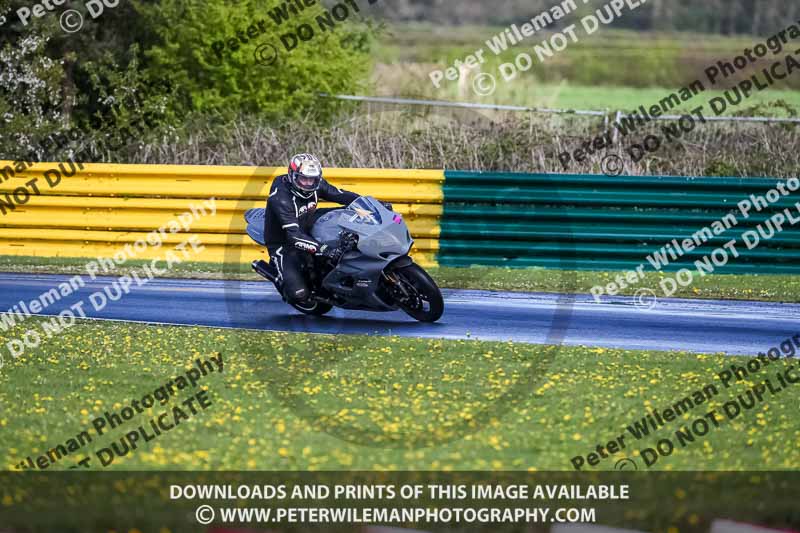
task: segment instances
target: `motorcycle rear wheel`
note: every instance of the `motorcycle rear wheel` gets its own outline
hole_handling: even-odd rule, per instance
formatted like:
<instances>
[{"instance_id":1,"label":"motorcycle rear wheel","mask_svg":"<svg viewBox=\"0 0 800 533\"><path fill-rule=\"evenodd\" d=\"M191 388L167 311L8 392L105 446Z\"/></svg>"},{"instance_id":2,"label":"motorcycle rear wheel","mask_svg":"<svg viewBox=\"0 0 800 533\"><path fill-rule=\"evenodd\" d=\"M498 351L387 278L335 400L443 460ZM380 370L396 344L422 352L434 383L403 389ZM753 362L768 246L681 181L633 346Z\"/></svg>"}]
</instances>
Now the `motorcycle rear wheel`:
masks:
<instances>
[{"instance_id":1,"label":"motorcycle rear wheel","mask_svg":"<svg viewBox=\"0 0 800 533\"><path fill-rule=\"evenodd\" d=\"M421 322L435 323L442 315L444 310L443 298L439 288L433 279L428 275L426 271L416 264L410 265L394 270L394 274L411 287L418 297L414 302L397 300L398 306L411 317Z\"/></svg>"},{"instance_id":2,"label":"motorcycle rear wheel","mask_svg":"<svg viewBox=\"0 0 800 533\"><path fill-rule=\"evenodd\" d=\"M305 314L313 316L322 316L326 314L331 311L333 307L329 304L318 302L313 302L307 305L297 304L291 304L295 309Z\"/></svg>"}]
</instances>

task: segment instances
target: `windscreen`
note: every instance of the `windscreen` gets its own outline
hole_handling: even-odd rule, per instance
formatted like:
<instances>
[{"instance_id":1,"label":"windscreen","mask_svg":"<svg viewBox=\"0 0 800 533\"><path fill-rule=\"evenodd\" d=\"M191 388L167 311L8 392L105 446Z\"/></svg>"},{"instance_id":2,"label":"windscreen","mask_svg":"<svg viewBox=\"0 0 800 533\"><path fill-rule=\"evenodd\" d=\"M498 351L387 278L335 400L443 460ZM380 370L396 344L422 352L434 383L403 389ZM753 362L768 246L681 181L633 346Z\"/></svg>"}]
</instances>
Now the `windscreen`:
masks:
<instances>
[{"instance_id":1,"label":"windscreen","mask_svg":"<svg viewBox=\"0 0 800 533\"><path fill-rule=\"evenodd\" d=\"M346 220L351 223L370 225L380 225L382 221L378 209L370 199L366 197L360 197L349 205L347 209L349 212Z\"/></svg>"}]
</instances>

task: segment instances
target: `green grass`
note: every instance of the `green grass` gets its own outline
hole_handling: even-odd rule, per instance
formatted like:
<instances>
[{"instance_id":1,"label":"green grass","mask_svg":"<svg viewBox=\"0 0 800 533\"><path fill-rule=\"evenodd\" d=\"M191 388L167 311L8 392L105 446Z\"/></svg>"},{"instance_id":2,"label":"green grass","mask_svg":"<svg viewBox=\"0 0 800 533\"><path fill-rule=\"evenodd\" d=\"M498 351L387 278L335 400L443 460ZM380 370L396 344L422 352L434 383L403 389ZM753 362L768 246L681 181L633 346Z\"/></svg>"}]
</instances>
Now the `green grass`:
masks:
<instances>
[{"instance_id":1,"label":"green grass","mask_svg":"<svg viewBox=\"0 0 800 533\"><path fill-rule=\"evenodd\" d=\"M492 96L483 99L471 94L470 101L495 104L508 104L532 107L544 107L561 109L610 110L632 111L641 106L648 108L668 96L674 90L660 87L646 88L572 85L566 82L559 84L546 84L530 83L521 77L507 83L500 81L496 92ZM787 116L783 109L772 106L779 101L783 101L796 109L800 109L800 92L795 90L775 90L754 94L740 107L730 107L725 114L730 115L760 116L764 115L783 117ZM672 113L688 112L708 102L715 96L722 96L724 92L709 90L675 108ZM450 86L447 91L437 91L437 97L443 99L459 99L456 86ZM705 104L705 115L714 116L709 106Z\"/></svg>"},{"instance_id":2,"label":"green grass","mask_svg":"<svg viewBox=\"0 0 800 533\"><path fill-rule=\"evenodd\" d=\"M613 280L619 272L593 271L579 271L575 272L534 268L518 269L490 267L470 267L466 268L441 267L427 269L442 288L497 290L519 292L589 293L592 287L599 285L604 286ZM679 288L673 297L690 298L727 299L800 303L800 275L754 275L710 275L696 278L692 285ZM88 259L0 256L0 272L43 273L79 273ZM170 277L205 279L226 279L261 280L246 264L224 265L212 263L183 263L175 265L166 275ZM663 294L659 287L660 280L669 274L647 272L644 281L635 286L622 290L621 295L634 295L638 289L649 288L659 294ZM122 267L118 267L107 275L121 275L145 263L131 259Z\"/></svg>"},{"instance_id":3,"label":"green grass","mask_svg":"<svg viewBox=\"0 0 800 533\"><path fill-rule=\"evenodd\" d=\"M579 271L575 272L533 268L519 269L485 267L451 268L432 269L433 276L444 287L531 292L588 293L595 286L605 286L612 281L620 272L590 271ZM696 277L691 285L679 288L672 297L679 298L722 299L785 302L800 302L800 275L736 275L716 274L703 277ZM662 279L675 273L645 272L644 280L639 284L620 290L621 295L634 296L639 289L651 289L658 295L664 295L659 285Z\"/></svg>"},{"instance_id":4,"label":"green grass","mask_svg":"<svg viewBox=\"0 0 800 533\"><path fill-rule=\"evenodd\" d=\"M107 409L119 410L185 371L195 359L222 353L225 371L208 375L197 384L208 390L212 406L115 462L107 469L280 470L465 470L470 469L569 470L571 457L585 455L623 432L627 425L643 417L649 409L664 408L709 383L720 385L720 394L664 428L597 466L613 470L616 460L636 454L712 409L722 412L722 404L790 363L779 361L747 383L724 390L715 374L740 359L714 355L523 345L509 343L275 333L180 327L161 327L115 322L80 322L30 353L12 360L4 349L5 365L0 371L0 451L7 470L29 455L34 458L86 428ZM703 440L660 460L653 469L682 470L735 470L796 469L800 463L800 423L796 415L799 388L786 390L733 421L725 420ZM51 469L67 468L198 391L184 390L166 406L152 408L101 437L56 463ZM1 345L19 331L0 333ZM41 319L30 319L25 328L40 327Z\"/></svg>"}]
</instances>

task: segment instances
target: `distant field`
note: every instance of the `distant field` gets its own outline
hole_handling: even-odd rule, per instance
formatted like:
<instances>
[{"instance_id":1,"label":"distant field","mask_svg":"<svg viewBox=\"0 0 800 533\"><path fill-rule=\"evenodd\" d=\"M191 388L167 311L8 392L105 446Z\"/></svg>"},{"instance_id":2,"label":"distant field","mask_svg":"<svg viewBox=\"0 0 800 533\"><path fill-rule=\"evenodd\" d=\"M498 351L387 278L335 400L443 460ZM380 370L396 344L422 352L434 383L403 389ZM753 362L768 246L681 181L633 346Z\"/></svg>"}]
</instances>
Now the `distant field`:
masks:
<instances>
[{"instance_id":1,"label":"distant field","mask_svg":"<svg viewBox=\"0 0 800 533\"><path fill-rule=\"evenodd\" d=\"M505 29L505 27L483 26L458 26L446 27L423 24L397 24L388 26L374 55L381 61L425 62L445 58L452 59L485 45L485 41ZM566 56L575 51L585 51L601 47L608 51L612 50L642 57L662 55L679 51L698 57L708 54L738 53L758 39L740 36L730 37L687 33L665 34L603 29L594 35L582 38L562 54ZM532 36L519 45L518 49L535 44L548 35L544 31L539 38Z\"/></svg>"},{"instance_id":2,"label":"distant field","mask_svg":"<svg viewBox=\"0 0 800 533\"><path fill-rule=\"evenodd\" d=\"M645 34L629 31L603 30L590 37L585 37L543 64L536 62L531 69L509 82L500 81L497 91L492 96L481 98L471 90L472 77L465 83L445 81L439 89L434 88L428 77L431 70L448 66L483 47L487 61L480 70L497 75L499 64L513 61L520 52L533 53L533 45L542 41L535 36L495 57L484 42L503 29L487 27L439 28L411 25L390 28L378 49L375 76L376 90L381 94L401 94L467 101L559 108L627 110L655 103L674 90L698 79L705 81L704 69L720 60L731 60L758 41L758 37L725 37L690 34ZM766 105L781 101L796 109L800 109L800 75L788 85L754 95L744 104L730 113L786 116L790 113L779 105L767 110ZM708 90L705 98L719 94Z\"/></svg>"},{"instance_id":3,"label":"distant field","mask_svg":"<svg viewBox=\"0 0 800 533\"><path fill-rule=\"evenodd\" d=\"M419 92L414 94L442 100L476 102L481 103L564 109L599 110L635 110L641 105L648 107L657 103L671 93L674 89L600 86L584 86L572 85L565 81L560 84L542 84L533 78L524 75L508 83L499 83L495 93L487 97L479 97L470 89L466 93L460 92L457 83L437 91L429 83L427 87L420 86ZM788 117L792 115L781 102L800 111L800 90L776 90L754 94L745 105L729 109L726 115ZM706 103L713 97L722 95L722 91L707 91L675 109L677 111L688 111ZM390 91L383 90L384 94L397 94ZM706 115L710 114L706 105Z\"/></svg>"},{"instance_id":4,"label":"distant field","mask_svg":"<svg viewBox=\"0 0 800 533\"><path fill-rule=\"evenodd\" d=\"M599 109L632 110L641 105L650 106L659 101L671 93L673 89L661 88L600 87L573 86L566 84L556 86L552 85L521 87L505 86L507 94L500 90L495 94L498 100L508 97L534 105L554 104L557 108L578 109ZM742 107L737 110L740 111L760 105L768 105L780 100L800 109L800 91L782 90L755 94L750 101L750 106ZM689 111L698 105L697 102L706 102L714 96L722 95L722 91L708 91L675 109ZM753 112L767 112L767 109L752 109Z\"/></svg>"}]
</instances>

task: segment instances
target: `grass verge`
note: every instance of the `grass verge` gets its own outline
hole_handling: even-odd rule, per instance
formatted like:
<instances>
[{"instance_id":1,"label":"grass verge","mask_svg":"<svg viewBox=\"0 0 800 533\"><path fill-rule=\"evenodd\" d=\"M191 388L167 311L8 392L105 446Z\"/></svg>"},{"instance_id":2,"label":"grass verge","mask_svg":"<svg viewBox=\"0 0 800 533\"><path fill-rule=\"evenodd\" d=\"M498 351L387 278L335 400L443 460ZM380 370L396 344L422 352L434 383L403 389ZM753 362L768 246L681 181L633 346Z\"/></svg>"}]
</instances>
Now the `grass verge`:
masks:
<instances>
[{"instance_id":1,"label":"grass verge","mask_svg":"<svg viewBox=\"0 0 800 533\"><path fill-rule=\"evenodd\" d=\"M478 289L520 292L589 293L593 286L606 286L619 272L597 271L577 271L574 277L567 272L533 268L517 269L490 267L470 267L466 268L441 267L428 269L441 288L464 289ZM786 275L724 275L720 274L697 278L689 287L679 287L673 296L683 298L728 299L800 303L800 276ZM0 272L80 274L88 259L0 256ZM247 265L222 265L214 263L184 263L173 266L166 276L196 279L232 279L261 280ZM634 295L640 288L651 288L658 296L664 293L658 286L665 274L652 272L646 274L643 282L621 291L622 295ZM130 260L107 275L122 275L144 265L145 261Z\"/></svg>"},{"instance_id":2,"label":"grass verge","mask_svg":"<svg viewBox=\"0 0 800 533\"><path fill-rule=\"evenodd\" d=\"M82 321L18 359L11 359L4 344L24 328L0 334L5 365L0 371L0 446L4 468L10 469L29 456L35 458L86 429L93 441L61 458L50 469L65 469L90 456L95 469L102 469L94 455L130 431L178 405L201 388L206 389L212 405L115 461L106 469L155 470L500 470L570 470L572 457L586 455L615 438L654 409L664 409L712 383L720 392L639 441L628 436L628 447L594 467L609 471L620 458L632 458L642 465L639 450L654 447L660 438L674 438L675 431L714 410L720 426L655 463L653 470L733 470L796 469L800 462L800 421L796 415L800 385L769 395L731 422L725 417L723 405L763 380L796 365L794 360L776 361L744 381L725 389L716 374L743 359L715 355L522 345L509 343L278 333ZM183 373L197 360L222 355L224 370L207 375L162 406L157 404L100 437L92 428L92 421L108 410L117 412ZM23 328L40 327L42 319L33 318Z\"/></svg>"}]
</instances>

